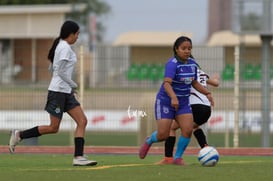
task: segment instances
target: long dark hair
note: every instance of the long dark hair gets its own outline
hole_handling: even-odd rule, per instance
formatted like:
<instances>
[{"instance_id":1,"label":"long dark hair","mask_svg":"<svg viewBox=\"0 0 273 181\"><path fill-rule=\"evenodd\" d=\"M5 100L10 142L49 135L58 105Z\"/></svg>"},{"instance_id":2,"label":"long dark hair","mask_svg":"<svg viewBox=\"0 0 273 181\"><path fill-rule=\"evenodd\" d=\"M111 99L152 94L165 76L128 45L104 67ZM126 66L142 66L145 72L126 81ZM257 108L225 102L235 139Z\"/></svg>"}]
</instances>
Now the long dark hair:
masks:
<instances>
[{"instance_id":1,"label":"long dark hair","mask_svg":"<svg viewBox=\"0 0 273 181\"><path fill-rule=\"evenodd\" d=\"M178 37L174 43L173 47L173 51L174 55L178 54L176 52L176 50L179 46L179 45L185 41L189 41L192 45L192 40L189 38L185 36L182 36Z\"/></svg>"},{"instance_id":2,"label":"long dark hair","mask_svg":"<svg viewBox=\"0 0 273 181\"><path fill-rule=\"evenodd\" d=\"M76 23L70 20L68 20L64 22L61 28L59 36L55 39L53 43L51 48L50 49L48 54L48 58L51 63L53 63L54 56L55 54L55 50L60 40L60 39L64 39L68 37L71 33L74 34L79 31L79 25Z\"/></svg>"}]
</instances>

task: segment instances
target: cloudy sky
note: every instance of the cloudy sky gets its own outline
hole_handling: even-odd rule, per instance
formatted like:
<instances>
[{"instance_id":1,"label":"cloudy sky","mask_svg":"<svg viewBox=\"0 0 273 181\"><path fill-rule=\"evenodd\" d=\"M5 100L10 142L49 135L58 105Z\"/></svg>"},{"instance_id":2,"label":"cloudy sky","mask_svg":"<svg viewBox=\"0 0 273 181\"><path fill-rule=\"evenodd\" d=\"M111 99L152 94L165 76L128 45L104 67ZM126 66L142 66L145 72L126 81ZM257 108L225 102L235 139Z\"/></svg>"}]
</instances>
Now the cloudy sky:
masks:
<instances>
[{"instance_id":1,"label":"cloudy sky","mask_svg":"<svg viewBox=\"0 0 273 181\"><path fill-rule=\"evenodd\" d=\"M106 31L104 40L107 42L111 42L115 40L119 35L126 32L135 31L175 31L188 32L193 34L192 38L194 43L199 43L205 40L207 33L207 24L208 20L207 15L208 7L207 0L190 0L188 1L182 0L114 0L103 0L111 6L112 10L110 15L104 18L104 22L106 27Z\"/></svg>"}]
</instances>

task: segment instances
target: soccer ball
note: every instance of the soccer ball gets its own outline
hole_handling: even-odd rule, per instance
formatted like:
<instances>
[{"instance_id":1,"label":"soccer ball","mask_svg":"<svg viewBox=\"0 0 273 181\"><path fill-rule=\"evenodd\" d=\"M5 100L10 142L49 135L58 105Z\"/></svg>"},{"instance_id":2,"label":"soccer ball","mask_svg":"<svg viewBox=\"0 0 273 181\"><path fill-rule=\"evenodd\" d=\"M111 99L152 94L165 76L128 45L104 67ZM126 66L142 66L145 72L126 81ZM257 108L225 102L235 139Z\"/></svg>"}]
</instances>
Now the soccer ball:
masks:
<instances>
[{"instance_id":1,"label":"soccer ball","mask_svg":"<svg viewBox=\"0 0 273 181\"><path fill-rule=\"evenodd\" d=\"M198 158L198 160L202 166L215 166L217 163L219 159L219 155L218 151L213 147L211 146L207 146L203 148L199 151Z\"/></svg>"}]
</instances>

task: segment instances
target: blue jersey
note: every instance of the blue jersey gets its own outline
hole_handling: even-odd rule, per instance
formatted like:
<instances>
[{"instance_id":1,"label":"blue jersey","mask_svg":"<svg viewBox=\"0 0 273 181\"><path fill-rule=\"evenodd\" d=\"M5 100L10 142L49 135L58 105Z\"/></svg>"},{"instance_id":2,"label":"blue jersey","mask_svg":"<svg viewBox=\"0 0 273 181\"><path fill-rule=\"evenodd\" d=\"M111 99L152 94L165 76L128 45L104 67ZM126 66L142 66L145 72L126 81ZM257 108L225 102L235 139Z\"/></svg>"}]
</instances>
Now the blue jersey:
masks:
<instances>
[{"instance_id":1,"label":"blue jersey","mask_svg":"<svg viewBox=\"0 0 273 181\"><path fill-rule=\"evenodd\" d=\"M167 77L172 79L172 83L171 85L180 103L184 102L184 101L189 99L190 94L191 90L191 85L193 80L197 80L197 67L198 69L196 62L191 58L188 59L186 63L178 60L177 59L176 57L173 57L167 61L165 68L165 73L164 77ZM170 98L165 90L163 84L165 83L162 83L162 84L157 95L157 98L167 103L168 101L170 104Z\"/></svg>"}]
</instances>

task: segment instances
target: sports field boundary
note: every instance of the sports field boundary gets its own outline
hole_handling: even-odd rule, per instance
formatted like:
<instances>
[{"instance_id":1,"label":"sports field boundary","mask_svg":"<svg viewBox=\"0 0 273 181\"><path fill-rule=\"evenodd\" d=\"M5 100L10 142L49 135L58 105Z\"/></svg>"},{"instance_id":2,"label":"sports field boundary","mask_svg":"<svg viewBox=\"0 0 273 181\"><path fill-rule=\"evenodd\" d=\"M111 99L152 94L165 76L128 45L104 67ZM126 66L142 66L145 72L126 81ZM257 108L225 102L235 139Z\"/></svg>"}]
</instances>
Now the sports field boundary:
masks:
<instances>
[{"instance_id":1,"label":"sports field boundary","mask_svg":"<svg viewBox=\"0 0 273 181\"><path fill-rule=\"evenodd\" d=\"M15 153L38 154L73 154L74 152L74 147L72 146L22 146L18 145L16 148ZM138 154L139 147L131 146L133 147L121 146L85 146L85 153L88 154ZM249 148L243 147L245 148L217 148L218 151L220 155L232 155L253 156L273 156L273 148ZM151 147L149 154L156 154L161 155L165 152L164 151L163 147ZM197 155L200 149L198 148L188 147L185 152L185 155ZM0 146L0 153L9 153L9 151L8 146Z\"/></svg>"}]
</instances>

